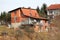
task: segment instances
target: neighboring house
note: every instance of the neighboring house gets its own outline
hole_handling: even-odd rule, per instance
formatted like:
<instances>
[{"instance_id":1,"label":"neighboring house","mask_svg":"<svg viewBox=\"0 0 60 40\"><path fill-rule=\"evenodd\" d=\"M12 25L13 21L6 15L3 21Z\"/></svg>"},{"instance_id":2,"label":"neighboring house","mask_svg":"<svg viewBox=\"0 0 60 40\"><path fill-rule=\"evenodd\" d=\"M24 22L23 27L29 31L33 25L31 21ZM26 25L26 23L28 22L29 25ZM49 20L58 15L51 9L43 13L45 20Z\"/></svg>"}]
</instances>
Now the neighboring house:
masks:
<instances>
[{"instance_id":1,"label":"neighboring house","mask_svg":"<svg viewBox=\"0 0 60 40\"><path fill-rule=\"evenodd\" d=\"M36 22L41 23L39 22L43 20L43 25L42 30L44 27L45 29L48 23L46 20L48 19L40 17L35 9L27 8L18 8L10 11L8 12L11 13L11 23L12 27L17 27L24 24L33 24L31 23Z\"/></svg>"},{"instance_id":2,"label":"neighboring house","mask_svg":"<svg viewBox=\"0 0 60 40\"><path fill-rule=\"evenodd\" d=\"M47 8L47 13L49 17L47 18L54 18L54 16L60 15L60 4L53 4L48 7Z\"/></svg>"}]
</instances>

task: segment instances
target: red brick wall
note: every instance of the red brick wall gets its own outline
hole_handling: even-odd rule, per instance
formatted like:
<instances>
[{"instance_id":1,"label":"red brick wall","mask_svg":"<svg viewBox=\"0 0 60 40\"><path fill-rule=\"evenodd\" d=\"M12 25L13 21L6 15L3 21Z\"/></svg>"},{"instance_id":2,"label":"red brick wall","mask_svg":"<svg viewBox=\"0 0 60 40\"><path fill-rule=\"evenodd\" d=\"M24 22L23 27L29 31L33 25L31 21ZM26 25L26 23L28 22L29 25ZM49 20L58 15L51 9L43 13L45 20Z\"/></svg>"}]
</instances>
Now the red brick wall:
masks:
<instances>
[{"instance_id":1,"label":"red brick wall","mask_svg":"<svg viewBox=\"0 0 60 40\"><path fill-rule=\"evenodd\" d=\"M11 11L11 23L15 23L14 18L16 16L17 17L16 22L20 22L21 20L21 15L20 10L16 10L16 15L14 10L12 13Z\"/></svg>"},{"instance_id":2,"label":"red brick wall","mask_svg":"<svg viewBox=\"0 0 60 40\"><path fill-rule=\"evenodd\" d=\"M22 17L20 9L18 10L16 10L16 14L15 14L14 10L12 13L11 11L11 23L15 23L14 19L15 15L17 18L16 23L17 21L17 23L22 21L26 19L28 17L23 16L25 17Z\"/></svg>"}]
</instances>

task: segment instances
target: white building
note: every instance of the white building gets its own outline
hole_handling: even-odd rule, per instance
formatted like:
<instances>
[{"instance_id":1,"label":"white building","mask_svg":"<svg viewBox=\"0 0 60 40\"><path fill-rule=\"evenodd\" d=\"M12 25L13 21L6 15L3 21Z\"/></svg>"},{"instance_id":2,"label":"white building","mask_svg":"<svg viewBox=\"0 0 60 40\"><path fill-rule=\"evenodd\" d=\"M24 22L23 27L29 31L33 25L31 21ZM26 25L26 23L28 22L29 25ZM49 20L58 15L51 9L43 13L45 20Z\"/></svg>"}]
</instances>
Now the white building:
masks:
<instances>
[{"instance_id":1,"label":"white building","mask_svg":"<svg viewBox=\"0 0 60 40\"><path fill-rule=\"evenodd\" d=\"M50 5L48 8L47 6L47 10L48 18L54 18L54 16L60 15L60 4L54 4Z\"/></svg>"}]
</instances>

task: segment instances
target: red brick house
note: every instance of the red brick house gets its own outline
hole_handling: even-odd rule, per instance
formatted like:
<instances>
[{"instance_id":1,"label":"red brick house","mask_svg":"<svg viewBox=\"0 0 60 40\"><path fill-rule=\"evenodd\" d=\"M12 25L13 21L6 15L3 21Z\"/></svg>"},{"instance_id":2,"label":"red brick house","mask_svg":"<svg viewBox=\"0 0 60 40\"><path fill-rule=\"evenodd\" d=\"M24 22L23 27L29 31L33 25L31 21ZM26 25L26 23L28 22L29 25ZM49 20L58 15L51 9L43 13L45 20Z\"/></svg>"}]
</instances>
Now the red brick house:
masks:
<instances>
[{"instance_id":1,"label":"red brick house","mask_svg":"<svg viewBox=\"0 0 60 40\"><path fill-rule=\"evenodd\" d=\"M47 26L48 22L46 20L48 19L40 17L35 9L27 8L19 8L15 9L8 12L11 13L11 23L12 27L17 27L23 24L32 24L32 22L39 22L40 24L40 21L43 21L44 24L42 28L43 29Z\"/></svg>"}]
</instances>

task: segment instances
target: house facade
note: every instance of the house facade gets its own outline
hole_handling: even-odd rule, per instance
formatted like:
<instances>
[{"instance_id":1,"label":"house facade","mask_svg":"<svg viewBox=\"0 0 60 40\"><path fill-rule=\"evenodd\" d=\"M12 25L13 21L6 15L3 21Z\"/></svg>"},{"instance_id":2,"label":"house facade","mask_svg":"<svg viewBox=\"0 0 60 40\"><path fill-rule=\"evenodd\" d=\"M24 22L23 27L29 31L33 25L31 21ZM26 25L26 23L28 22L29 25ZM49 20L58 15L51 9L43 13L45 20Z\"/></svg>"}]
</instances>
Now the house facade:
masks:
<instances>
[{"instance_id":1,"label":"house facade","mask_svg":"<svg viewBox=\"0 0 60 40\"><path fill-rule=\"evenodd\" d=\"M50 18L54 18L54 16L60 15L60 4L53 4L48 7L47 8L47 13Z\"/></svg>"},{"instance_id":2,"label":"house facade","mask_svg":"<svg viewBox=\"0 0 60 40\"><path fill-rule=\"evenodd\" d=\"M11 23L12 27L16 27L15 28L20 26L24 24L33 24L33 22L37 22L37 23L41 24L42 28L40 29L45 30L46 28L47 26L48 28L48 22L46 18L40 17L36 10L35 9L27 8L19 8L15 9L8 12L11 13Z\"/></svg>"}]
</instances>

